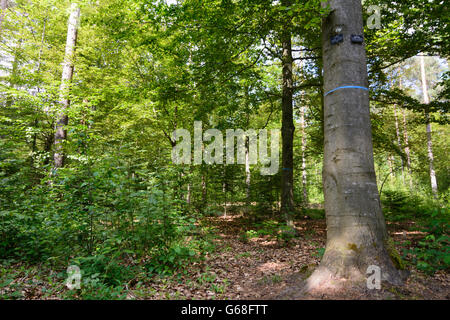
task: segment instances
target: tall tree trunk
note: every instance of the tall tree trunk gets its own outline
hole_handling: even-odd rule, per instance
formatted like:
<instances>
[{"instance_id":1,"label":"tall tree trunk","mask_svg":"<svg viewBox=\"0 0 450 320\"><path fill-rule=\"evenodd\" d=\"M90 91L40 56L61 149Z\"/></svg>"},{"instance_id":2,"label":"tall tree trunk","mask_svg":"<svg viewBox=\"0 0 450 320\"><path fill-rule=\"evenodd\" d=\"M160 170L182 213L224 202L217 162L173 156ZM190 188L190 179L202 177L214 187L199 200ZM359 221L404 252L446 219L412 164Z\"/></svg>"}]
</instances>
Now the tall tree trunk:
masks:
<instances>
[{"instance_id":1,"label":"tall tree trunk","mask_svg":"<svg viewBox=\"0 0 450 320\"><path fill-rule=\"evenodd\" d=\"M397 105L394 104L394 115L396 132L397 144L400 150L401 150L401 139L400 135L398 119L397 110ZM403 158L401 158L401 163L402 175L404 172L404 165Z\"/></svg>"},{"instance_id":2,"label":"tall tree trunk","mask_svg":"<svg viewBox=\"0 0 450 320\"><path fill-rule=\"evenodd\" d=\"M43 50L45 40L46 24L47 19L45 17L43 24L43 29L41 37L41 43L39 51L37 67L36 73L38 74L40 73L41 65L41 61ZM33 135L32 148L32 152L30 158L32 168L33 167L36 160L37 144L37 134L36 129ZM37 117L34 121L34 128L37 128L39 124L39 121ZM39 114L40 111L38 106L35 106L36 114ZM41 87L37 86L36 92L40 94L40 88ZM37 93L32 93L35 94Z\"/></svg>"},{"instance_id":3,"label":"tall tree trunk","mask_svg":"<svg viewBox=\"0 0 450 320\"><path fill-rule=\"evenodd\" d=\"M248 212L250 205L250 194L251 180L251 176L249 160L249 137L246 137L246 141L245 158L245 163L246 183L246 209Z\"/></svg>"},{"instance_id":4,"label":"tall tree trunk","mask_svg":"<svg viewBox=\"0 0 450 320\"><path fill-rule=\"evenodd\" d=\"M411 175L411 161L409 145L409 140L408 136L407 127L406 113L404 109L402 110L403 120L403 132L405 144L405 148L404 148L406 156L407 156L407 165L408 171Z\"/></svg>"},{"instance_id":5,"label":"tall tree trunk","mask_svg":"<svg viewBox=\"0 0 450 320\"><path fill-rule=\"evenodd\" d=\"M80 15L80 7L74 2L71 7L71 12L68 23L68 28L65 52L64 62L61 85L60 88L60 98L61 110L58 115L56 124L55 137L54 141L55 145L54 164L55 169L60 168L64 166L65 155L63 149L63 143L67 136L67 132L65 127L68 123L68 119L67 110L70 106L69 93L69 89L73 74L74 65L73 60L77 38L77 34Z\"/></svg>"},{"instance_id":6,"label":"tall tree trunk","mask_svg":"<svg viewBox=\"0 0 450 320\"><path fill-rule=\"evenodd\" d=\"M186 201L188 205L191 204L191 183L189 182L187 186L187 197Z\"/></svg>"},{"instance_id":7,"label":"tall tree trunk","mask_svg":"<svg viewBox=\"0 0 450 320\"><path fill-rule=\"evenodd\" d=\"M300 111L300 115L301 133L302 137L301 140L302 162L302 176L303 198L303 202L306 206L308 203L307 182L306 160L306 145L307 143L306 138L306 134L305 127L306 129L305 112L306 107L302 106L301 105Z\"/></svg>"},{"instance_id":8,"label":"tall tree trunk","mask_svg":"<svg viewBox=\"0 0 450 320\"><path fill-rule=\"evenodd\" d=\"M413 186L412 181L411 162L410 150L409 145L409 141L407 127L406 113L404 109L402 109L403 121L403 132L405 144L404 150L407 158L407 162L406 162L409 179L408 178L410 187L411 189Z\"/></svg>"},{"instance_id":9,"label":"tall tree trunk","mask_svg":"<svg viewBox=\"0 0 450 320\"><path fill-rule=\"evenodd\" d=\"M250 210L250 197L251 179L250 162L249 156L250 138L248 135L245 139L245 173L246 193L245 208L244 212L247 216ZM245 96L246 126L247 130L250 124L250 109L249 90L250 90L249 86L246 86L245 91Z\"/></svg>"},{"instance_id":10,"label":"tall tree trunk","mask_svg":"<svg viewBox=\"0 0 450 320\"><path fill-rule=\"evenodd\" d=\"M360 88L338 88L344 86L359 86L367 89L368 84L365 45L351 42L350 35L363 35L362 5L360 0L329 0L332 12L323 20L322 31L322 43L324 70L325 107L324 112L324 155L323 184L327 225L327 238L326 249L320 265L308 280L306 288L310 291L320 291L332 288L340 289L345 282L353 284L365 284L367 268L373 264L381 269L381 279L394 284L401 284L401 278L387 249L388 239L384 217L382 213L375 175L368 91ZM332 45L330 39L337 34L343 34L344 38L343 42Z\"/></svg>"},{"instance_id":11,"label":"tall tree trunk","mask_svg":"<svg viewBox=\"0 0 450 320\"><path fill-rule=\"evenodd\" d=\"M389 175L392 182L393 179L393 172L394 174L393 167L393 160L394 160L393 156L389 155L387 161L388 161L389 173Z\"/></svg>"},{"instance_id":12,"label":"tall tree trunk","mask_svg":"<svg viewBox=\"0 0 450 320\"><path fill-rule=\"evenodd\" d=\"M409 141L407 127L406 112L404 108L401 108L402 112L403 120L403 133L404 141L405 145L404 150L407 159L406 163L409 179L409 183L411 189L413 187L412 182L411 159L409 145ZM399 84L399 88L402 89L402 80L400 77Z\"/></svg>"},{"instance_id":13,"label":"tall tree trunk","mask_svg":"<svg viewBox=\"0 0 450 320\"><path fill-rule=\"evenodd\" d=\"M193 167L189 166L189 180L187 186L187 194L186 201L189 206L191 203L191 186L192 172L192 168Z\"/></svg>"},{"instance_id":14,"label":"tall tree trunk","mask_svg":"<svg viewBox=\"0 0 450 320\"><path fill-rule=\"evenodd\" d=\"M436 176L433 163L434 161L434 157L432 147L432 131L429 113L427 109L425 112L426 125L427 141L428 156L429 160L430 176L432 192L435 199L439 198L438 197L438 189ZM423 99L425 104L429 104L430 100L429 101L428 88L426 77L424 56L422 55L420 56L421 76Z\"/></svg>"},{"instance_id":15,"label":"tall tree trunk","mask_svg":"<svg viewBox=\"0 0 450 320\"><path fill-rule=\"evenodd\" d=\"M205 208L207 204L207 189L206 174L203 172L202 171L201 180L202 194L202 198L203 208Z\"/></svg>"},{"instance_id":16,"label":"tall tree trunk","mask_svg":"<svg viewBox=\"0 0 450 320\"><path fill-rule=\"evenodd\" d=\"M224 196L224 217L228 216L227 215L227 178L226 169L226 165L224 165L223 168L223 180L222 189Z\"/></svg>"},{"instance_id":17,"label":"tall tree trunk","mask_svg":"<svg viewBox=\"0 0 450 320\"><path fill-rule=\"evenodd\" d=\"M285 29L281 32L282 52L282 137L282 165L281 188L281 213L285 218L288 226L293 227L294 200L293 199L293 139L295 127L293 121L293 81L292 70L293 64L291 38L291 32L289 28L291 21L289 17ZM284 0L280 3L286 7L290 6L290 0Z\"/></svg>"},{"instance_id":18,"label":"tall tree trunk","mask_svg":"<svg viewBox=\"0 0 450 320\"><path fill-rule=\"evenodd\" d=\"M306 134L306 120L305 118L306 108L303 104L300 108L300 119L301 137L301 141L302 163L302 178L303 200L303 205L307 206L308 202L307 183L306 158L306 149L307 145ZM303 60L300 60L298 67L303 74ZM303 92L301 92L301 98L306 94ZM306 77L302 77L302 81L306 79ZM299 55L302 57L302 54ZM303 98L302 101L303 103Z\"/></svg>"}]
</instances>

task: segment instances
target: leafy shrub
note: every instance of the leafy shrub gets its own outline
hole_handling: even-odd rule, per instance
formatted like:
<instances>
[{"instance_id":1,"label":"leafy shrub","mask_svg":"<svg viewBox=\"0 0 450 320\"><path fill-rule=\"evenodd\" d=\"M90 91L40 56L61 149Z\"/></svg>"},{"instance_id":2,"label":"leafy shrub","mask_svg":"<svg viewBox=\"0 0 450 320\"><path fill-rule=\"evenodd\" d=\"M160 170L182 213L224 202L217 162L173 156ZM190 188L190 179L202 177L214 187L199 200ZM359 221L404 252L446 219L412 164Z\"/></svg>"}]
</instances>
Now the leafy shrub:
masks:
<instances>
[{"instance_id":1,"label":"leafy shrub","mask_svg":"<svg viewBox=\"0 0 450 320\"><path fill-rule=\"evenodd\" d=\"M384 190L381 199L383 206L383 212L390 220L395 221L400 221L406 219L415 217L421 213L420 208L421 201L416 197L410 195L404 191L400 190Z\"/></svg>"},{"instance_id":2,"label":"leafy shrub","mask_svg":"<svg viewBox=\"0 0 450 320\"><path fill-rule=\"evenodd\" d=\"M243 242L247 242L251 239L256 238L259 236L258 232L255 230L249 230L240 234L240 240Z\"/></svg>"},{"instance_id":3,"label":"leafy shrub","mask_svg":"<svg viewBox=\"0 0 450 320\"><path fill-rule=\"evenodd\" d=\"M245 232L240 235L241 241L246 242L250 239L255 238L262 236L267 236L272 239L276 239L277 241L281 241L287 244L291 240L296 236L296 232L290 227L286 225L275 220L267 220L262 222L253 224L257 230L249 230Z\"/></svg>"},{"instance_id":4,"label":"leafy shrub","mask_svg":"<svg viewBox=\"0 0 450 320\"><path fill-rule=\"evenodd\" d=\"M419 246L410 250L404 250L404 254L405 256L409 254L412 255L412 262L416 265L418 269L423 271L429 274L432 274L438 270L446 270L450 269L450 237L446 235L443 235L437 238L433 235L428 235L424 240L419 242Z\"/></svg>"},{"instance_id":5,"label":"leafy shrub","mask_svg":"<svg viewBox=\"0 0 450 320\"><path fill-rule=\"evenodd\" d=\"M306 216L314 220L318 220L326 218L325 217L325 211L324 209L320 209L304 208L301 213L302 217L305 216Z\"/></svg>"},{"instance_id":6,"label":"leafy shrub","mask_svg":"<svg viewBox=\"0 0 450 320\"><path fill-rule=\"evenodd\" d=\"M163 252L161 252L157 255L153 256L150 262L146 264L147 271L151 274L170 275L179 270L184 268L188 266L190 261L194 259L197 255L196 251L193 248L176 245Z\"/></svg>"},{"instance_id":7,"label":"leafy shrub","mask_svg":"<svg viewBox=\"0 0 450 320\"><path fill-rule=\"evenodd\" d=\"M132 260L150 259L149 271L159 273L170 273L187 264L188 259L198 258L197 252L205 249L208 245L198 242L194 237L198 232L197 217L184 210L177 198L175 188L167 183L180 175L176 170L164 169L162 174L138 171L132 176L128 168L120 160L113 158L107 158L87 166L60 169L57 176L43 178L39 184L20 186L20 176L13 185L10 180L1 182L9 187L0 190L0 259L13 259L32 262L50 262L66 267L68 262L79 265L83 273L83 279L89 282L88 286L101 290L111 290L106 288L118 288L138 271L125 265L126 256ZM86 294L90 295L94 292L87 290Z\"/></svg>"}]
</instances>

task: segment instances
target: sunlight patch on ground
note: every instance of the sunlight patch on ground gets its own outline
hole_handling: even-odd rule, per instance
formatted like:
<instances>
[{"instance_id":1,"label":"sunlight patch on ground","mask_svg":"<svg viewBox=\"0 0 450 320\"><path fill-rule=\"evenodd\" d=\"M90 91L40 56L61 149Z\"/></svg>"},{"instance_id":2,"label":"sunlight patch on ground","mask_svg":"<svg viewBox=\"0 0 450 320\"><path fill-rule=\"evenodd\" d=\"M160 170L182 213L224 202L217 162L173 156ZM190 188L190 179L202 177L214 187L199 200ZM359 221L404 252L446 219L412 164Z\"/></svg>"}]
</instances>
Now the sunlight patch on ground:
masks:
<instances>
[{"instance_id":1,"label":"sunlight patch on ground","mask_svg":"<svg viewBox=\"0 0 450 320\"><path fill-rule=\"evenodd\" d=\"M256 269L264 273L268 273L276 271L279 271L287 268L290 266L286 263L280 262L267 262L262 264Z\"/></svg>"}]
</instances>

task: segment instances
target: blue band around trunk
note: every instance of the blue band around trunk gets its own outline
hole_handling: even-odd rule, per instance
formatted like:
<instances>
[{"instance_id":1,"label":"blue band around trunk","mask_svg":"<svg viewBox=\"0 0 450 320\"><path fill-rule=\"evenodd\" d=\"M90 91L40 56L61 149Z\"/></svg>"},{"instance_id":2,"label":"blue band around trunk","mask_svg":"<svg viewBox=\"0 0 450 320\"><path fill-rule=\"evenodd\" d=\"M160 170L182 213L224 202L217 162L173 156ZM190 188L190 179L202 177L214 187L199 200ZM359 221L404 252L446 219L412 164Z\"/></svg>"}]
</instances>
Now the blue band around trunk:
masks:
<instances>
[{"instance_id":1,"label":"blue band around trunk","mask_svg":"<svg viewBox=\"0 0 450 320\"><path fill-rule=\"evenodd\" d=\"M350 88L354 88L361 89L368 91L369 89L365 87L359 86L343 86L336 88L327 92L324 96L326 96L331 93L340 89Z\"/></svg>"}]
</instances>

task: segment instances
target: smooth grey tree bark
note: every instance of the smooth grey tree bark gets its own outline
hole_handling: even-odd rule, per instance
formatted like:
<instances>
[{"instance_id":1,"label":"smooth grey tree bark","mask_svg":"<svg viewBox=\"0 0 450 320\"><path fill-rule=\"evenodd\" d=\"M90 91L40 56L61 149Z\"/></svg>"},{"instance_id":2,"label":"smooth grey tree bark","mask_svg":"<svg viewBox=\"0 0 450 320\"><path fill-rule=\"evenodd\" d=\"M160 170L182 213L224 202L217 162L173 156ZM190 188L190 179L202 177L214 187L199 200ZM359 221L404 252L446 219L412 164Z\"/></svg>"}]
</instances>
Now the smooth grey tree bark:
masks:
<instances>
[{"instance_id":1,"label":"smooth grey tree bark","mask_svg":"<svg viewBox=\"0 0 450 320\"><path fill-rule=\"evenodd\" d=\"M439 198L438 197L438 188L435 170L434 169L434 158L432 144L432 131L429 113L428 111L425 111L426 126L427 140L427 145L429 164L430 176L432 192L435 199ZM421 77L422 86L423 100L425 104L429 104L430 102L428 91L428 87L427 82L425 68L425 60L423 55L420 55Z\"/></svg>"},{"instance_id":2,"label":"smooth grey tree bark","mask_svg":"<svg viewBox=\"0 0 450 320\"><path fill-rule=\"evenodd\" d=\"M62 75L62 79L60 87L60 99L61 109L57 117L54 142L55 143L54 164L55 169L63 167L64 165L65 156L63 148L63 143L67 136L67 132L65 128L68 123L68 119L67 110L70 106L69 93L70 82L72 81L74 66L74 62L73 62L77 38L78 27L80 16L80 9L77 3L73 3L71 6L71 13L69 18L63 70Z\"/></svg>"},{"instance_id":3,"label":"smooth grey tree bark","mask_svg":"<svg viewBox=\"0 0 450 320\"><path fill-rule=\"evenodd\" d=\"M324 85L324 155L323 184L327 225L327 237L326 250L319 266L307 281L306 289L313 292L341 288L347 283L352 285L365 284L367 268L373 264L381 269L381 280L394 284L401 284L401 276L394 264L391 251L392 243L388 238L385 221L381 208L375 175L368 91L357 88L343 88L327 94L330 91L342 86L358 86L368 88L368 81L365 45L350 42L351 35L363 35L362 5L360 0L332 0L328 2L331 9L330 14L323 20L322 29L323 71ZM339 34L343 34L343 42L331 44L331 37Z\"/></svg>"}]
</instances>

